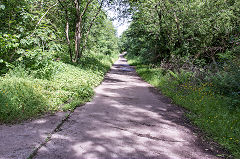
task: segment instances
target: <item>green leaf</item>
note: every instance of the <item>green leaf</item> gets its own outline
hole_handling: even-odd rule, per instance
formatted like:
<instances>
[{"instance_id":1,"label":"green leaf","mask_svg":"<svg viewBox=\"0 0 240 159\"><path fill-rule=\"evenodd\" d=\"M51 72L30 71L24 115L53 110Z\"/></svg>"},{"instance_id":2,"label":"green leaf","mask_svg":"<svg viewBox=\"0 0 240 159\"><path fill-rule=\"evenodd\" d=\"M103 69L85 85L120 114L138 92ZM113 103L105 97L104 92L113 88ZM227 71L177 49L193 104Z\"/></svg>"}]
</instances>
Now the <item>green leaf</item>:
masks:
<instances>
[{"instance_id":1,"label":"green leaf","mask_svg":"<svg viewBox=\"0 0 240 159\"><path fill-rule=\"evenodd\" d=\"M5 5L0 5L0 9L4 10L5 9Z\"/></svg>"}]
</instances>

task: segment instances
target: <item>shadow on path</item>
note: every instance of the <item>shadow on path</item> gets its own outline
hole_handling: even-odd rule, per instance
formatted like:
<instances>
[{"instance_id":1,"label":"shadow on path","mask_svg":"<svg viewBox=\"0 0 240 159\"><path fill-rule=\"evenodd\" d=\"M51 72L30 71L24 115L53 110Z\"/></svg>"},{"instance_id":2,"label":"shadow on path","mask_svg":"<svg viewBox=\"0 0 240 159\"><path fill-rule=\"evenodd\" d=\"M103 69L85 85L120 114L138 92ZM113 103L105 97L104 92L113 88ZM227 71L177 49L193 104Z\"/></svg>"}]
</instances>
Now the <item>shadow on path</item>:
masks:
<instances>
[{"instance_id":1,"label":"shadow on path","mask_svg":"<svg viewBox=\"0 0 240 159\"><path fill-rule=\"evenodd\" d=\"M96 88L96 94L92 102L87 103L85 106L77 108L66 123L65 122L60 131L54 134L46 146L42 147L35 158L43 159L47 158L51 159L68 158L72 159L76 158L92 158L101 159L120 158L122 159L127 158L146 159L151 158L166 159L171 158L175 159L194 158L214 159L218 151L211 151L210 147L207 143L203 143L194 133L189 125L185 123L184 116L184 111L180 108L172 105L168 99L158 94L153 92L152 87L137 76L135 71L132 67L128 65L126 59L122 57L113 65L112 70L106 76L104 81L100 86Z\"/></svg>"}]
</instances>

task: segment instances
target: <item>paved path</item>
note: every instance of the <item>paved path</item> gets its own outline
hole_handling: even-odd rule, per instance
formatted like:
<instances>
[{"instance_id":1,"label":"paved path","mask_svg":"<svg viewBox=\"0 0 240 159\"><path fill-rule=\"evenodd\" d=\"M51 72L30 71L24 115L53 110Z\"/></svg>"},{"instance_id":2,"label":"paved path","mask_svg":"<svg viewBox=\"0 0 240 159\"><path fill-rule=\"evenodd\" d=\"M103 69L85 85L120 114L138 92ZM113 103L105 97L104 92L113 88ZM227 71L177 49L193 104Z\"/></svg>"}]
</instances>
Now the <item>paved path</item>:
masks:
<instances>
[{"instance_id":1,"label":"paved path","mask_svg":"<svg viewBox=\"0 0 240 159\"><path fill-rule=\"evenodd\" d=\"M31 154L38 159L125 159L147 159L151 158L162 159L195 159L217 158L212 154L216 154L216 150L210 151L212 147L206 143L204 143L196 136L192 130L192 126L185 122L182 109L171 104L169 100L161 95L147 83L142 81L136 74L134 69L127 64L126 60L122 56L114 65L102 84L95 89L96 94L93 100L85 105L76 109L65 122L65 120L69 112L60 112L53 115L47 115L35 120L26 121L20 124L12 125L0 125L0 159L27 159ZM46 141L47 136L52 138Z\"/></svg>"},{"instance_id":2,"label":"paved path","mask_svg":"<svg viewBox=\"0 0 240 159\"><path fill-rule=\"evenodd\" d=\"M145 159L149 158L166 159L182 159L189 158L204 159L209 158L214 159L213 152L209 152L207 147L194 134L191 129L184 124L183 115L184 112L179 108L173 105L164 97L154 92L150 85L140 79L136 74L133 68L129 66L124 58L122 56L114 65L102 84L96 88L96 94L93 101L88 103L84 106L77 108L67 121L63 125L60 131L54 134L49 142L44 146L40 148L35 158L40 159L95 159L106 159L117 158L121 159L128 158Z\"/></svg>"}]
</instances>

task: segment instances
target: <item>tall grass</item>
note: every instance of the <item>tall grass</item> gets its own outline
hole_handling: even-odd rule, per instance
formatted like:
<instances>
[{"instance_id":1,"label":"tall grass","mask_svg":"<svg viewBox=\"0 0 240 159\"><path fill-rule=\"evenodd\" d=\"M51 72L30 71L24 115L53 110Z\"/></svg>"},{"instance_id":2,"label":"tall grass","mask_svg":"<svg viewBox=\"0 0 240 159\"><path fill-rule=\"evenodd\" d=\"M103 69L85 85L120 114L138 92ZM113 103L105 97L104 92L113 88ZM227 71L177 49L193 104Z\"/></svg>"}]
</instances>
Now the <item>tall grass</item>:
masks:
<instances>
[{"instance_id":1,"label":"tall grass","mask_svg":"<svg viewBox=\"0 0 240 159\"><path fill-rule=\"evenodd\" d=\"M159 67L153 67L149 65L145 65L141 64L141 60L135 57L129 57L129 63L136 66L137 72L143 79L155 87L159 89L162 93L171 98L176 104L181 106L185 108L191 112L187 115L192 121L196 125L209 135L208 136L229 150L236 158L240 158L240 107L236 105L233 107L234 104L236 104L232 98L219 94L216 90L213 84L209 82L194 84L191 81L188 77L189 75L184 74L184 72L178 73L170 71L167 71Z\"/></svg>"},{"instance_id":2,"label":"tall grass","mask_svg":"<svg viewBox=\"0 0 240 159\"><path fill-rule=\"evenodd\" d=\"M41 114L59 111L72 110L80 104L90 100L94 93L93 88L100 84L103 79L105 74L112 65L113 61L117 59L117 55L106 55L95 53L91 53L84 56L78 64L70 64L59 61L51 61L45 66L39 69L33 70L19 66L15 68L3 77L0 77L0 123L13 123L41 115Z\"/></svg>"}]
</instances>

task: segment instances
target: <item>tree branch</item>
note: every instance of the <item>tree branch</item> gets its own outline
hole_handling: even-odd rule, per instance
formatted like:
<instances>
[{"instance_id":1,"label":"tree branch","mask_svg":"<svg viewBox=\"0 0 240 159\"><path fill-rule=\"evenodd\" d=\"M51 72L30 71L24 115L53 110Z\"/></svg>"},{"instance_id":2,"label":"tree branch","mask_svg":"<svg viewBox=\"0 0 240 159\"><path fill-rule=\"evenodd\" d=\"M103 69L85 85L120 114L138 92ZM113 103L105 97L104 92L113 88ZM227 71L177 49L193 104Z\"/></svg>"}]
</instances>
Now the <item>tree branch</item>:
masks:
<instances>
[{"instance_id":1,"label":"tree branch","mask_svg":"<svg viewBox=\"0 0 240 159\"><path fill-rule=\"evenodd\" d=\"M50 10L51 9L57 5L58 3L59 2L56 3L47 10L40 19L34 29L35 31L36 29L41 22L42 20ZM33 32L30 37L35 33Z\"/></svg>"},{"instance_id":2,"label":"tree branch","mask_svg":"<svg viewBox=\"0 0 240 159\"><path fill-rule=\"evenodd\" d=\"M58 1L62 7L65 11L66 26L65 28L66 38L68 46L69 54L71 62L72 60L72 53L71 44L69 36L69 22L68 11L66 7L67 6L64 6L61 2L61 0L58 0Z\"/></svg>"},{"instance_id":3,"label":"tree branch","mask_svg":"<svg viewBox=\"0 0 240 159\"><path fill-rule=\"evenodd\" d=\"M93 18L91 22L87 32L86 35L83 47L82 48L81 53L86 47L86 45L88 38L90 32L94 22L99 14L103 5L103 1L105 0L102 0L97 12Z\"/></svg>"},{"instance_id":4,"label":"tree branch","mask_svg":"<svg viewBox=\"0 0 240 159\"><path fill-rule=\"evenodd\" d=\"M80 16L81 20L82 18L85 14L87 10L89 5L93 0L88 0L88 1L83 11Z\"/></svg>"}]
</instances>

